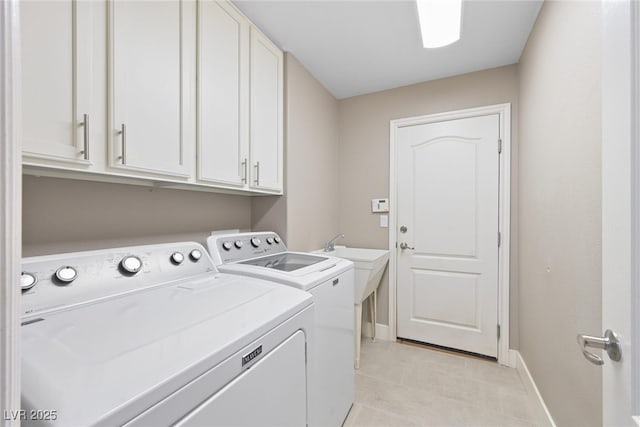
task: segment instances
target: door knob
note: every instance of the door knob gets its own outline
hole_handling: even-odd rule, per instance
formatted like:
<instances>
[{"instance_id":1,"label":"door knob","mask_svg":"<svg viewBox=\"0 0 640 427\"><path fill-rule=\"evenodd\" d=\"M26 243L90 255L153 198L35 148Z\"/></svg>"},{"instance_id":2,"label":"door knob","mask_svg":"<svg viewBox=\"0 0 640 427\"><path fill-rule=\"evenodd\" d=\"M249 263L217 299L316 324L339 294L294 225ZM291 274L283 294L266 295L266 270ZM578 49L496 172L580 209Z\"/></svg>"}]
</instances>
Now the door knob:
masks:
<instances>
[{"instance_id":1,"label":"door knob","mask_svg":"<svg viewBox=\"0 0 640 427\"><path fill-rule=\"evenodd\" d=\"M401 243L400 244L400 249L405 250L405 249L409 249L413 250L416 248L412 247L409 247L407 243L403 242Z\"/></svg>"},{"instance_id":2,"label":"door knob","mask_svg":"<svg viewBox=\"0 0 640 427\"><path fill-rule=\"evenodd\" d=\"M592 363L596 365L603 365L605 360L587 350L587 347L602 349L606 351L610 359L614 361L621 361L621 348L619 339L617 334L611 330L606 330L604 336L605 337L598 337L579 334L577 336L577 340L581 348L584 357Z\"/></svg>"}]
</instances>

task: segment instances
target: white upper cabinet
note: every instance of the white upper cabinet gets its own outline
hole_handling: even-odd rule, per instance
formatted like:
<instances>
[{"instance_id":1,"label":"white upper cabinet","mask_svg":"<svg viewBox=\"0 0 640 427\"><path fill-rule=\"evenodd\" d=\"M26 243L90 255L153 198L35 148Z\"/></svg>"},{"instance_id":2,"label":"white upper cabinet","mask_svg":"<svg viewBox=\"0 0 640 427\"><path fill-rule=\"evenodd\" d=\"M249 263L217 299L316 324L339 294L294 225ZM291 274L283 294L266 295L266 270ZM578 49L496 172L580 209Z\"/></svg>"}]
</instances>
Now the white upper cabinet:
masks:
<instances>
[{"instance_id":1,"label":"white upper cabinet","mask_svg":"<svg viewBox=\"0 0 640 427\"><path fill-rule=\"evenodd\" d=\"M23 164L25 173L218 191L230 191L246 194L282 194L283 184L283 54L229 0L32 0L21 2Z\"/></svg>"},{"instance_id":2,"label":"white upper cabinet","mask_svg":"<svg viewBox=\"0 0 640 427\"><path fill-rule=\"evenodd\" d=\"M136 172L166 175L187 179L191 174L194 139L194 126L195 60L195 2L186 0L143 1L114 0L109 3L110 13L110 92L111 98L108 136L110 161L110 166Z\"/></svg>"},{"instance_id":3,"label":"white upper cabinet","mask_svg":"<svg viewBox=\"0 0 640 427\"><path fill-rule=\"evenodd\" d=\"M22 114L23 152L26 163L38 163L43 160L88 166L91 159L89 148L90 140L90 113L91 33L89 29L91 3L82 1L33 1L21 2Z\"/></svg>"},{"instance_id":4,"label":"white upper cabinet","mask_svg":"<svg viewBox=\"0 0 640 427\"><path fill-rule=\"evenodd\" d=\"M252 26L250 45L250 157L251 161L250 176L250 187L262 190L282 191L283 179L283 54L278 48L256 29Z\"/></svg>"},{"instance_id":5,"label":"white upper cabinet","mask_svg":"<svg viewBox=\"0 0 640 427\"><path fill-rule=\"evenodd\" d=\"M233 5L226 1L199 0L198 17L198 181L264 192L278 193L282 191L283 173L283 137L282 132L283 110L283 61L282 52L253 26Z\"/></svg>"},{"instance_id":6,"label":"white upper cabinet","mask_svg":"<svg viewBox=\"0 0 640 427\"><path fill-rule=\"evenodd\" d=\"M248 113L249 59L248 55L249 43L249 21L229 3L210 0L200 0L198 4L198 109L197 132L197 177L200 181L237 187L243 187L247 184L248 164Z\"/></svg>"}]
</instances>

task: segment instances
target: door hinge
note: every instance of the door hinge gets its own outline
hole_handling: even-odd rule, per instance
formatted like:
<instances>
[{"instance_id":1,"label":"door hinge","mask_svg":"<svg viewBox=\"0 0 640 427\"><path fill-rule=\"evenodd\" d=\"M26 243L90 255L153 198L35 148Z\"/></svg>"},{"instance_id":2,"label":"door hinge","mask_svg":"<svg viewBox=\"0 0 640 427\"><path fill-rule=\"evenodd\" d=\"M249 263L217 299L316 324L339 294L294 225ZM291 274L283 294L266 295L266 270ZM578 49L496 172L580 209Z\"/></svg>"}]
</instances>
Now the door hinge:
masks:
<instances>
[{"instance_id":1,"label":"door hinge","mask_svg":"<svg viewBox=\"0 0 640 427\"><path fill-rule=\"evenodd\" d=\"M501 154L502 150L502 139L499 139L498 142L498 153Z\"/></svg>"},{"instance_id":2,"label":"door hinge","mask_svg":"<svg viewBox=\"0 0 640 427\"><path fill-rule=\"evenodd\" d=\"M501 328L499 324L497 326L497 337L499 341L501 334Z\"/></svg>"},{"instance_id":3,"label":"door hinge","mask_svg":"<svg viewBox=\"0 0 640 427\"><path fill-rule=\"evenodd\" d=\"M497 244L499 248L501 245L501 234L502 233L498 232L497 237Z\"/></svg>"}]
</instances>

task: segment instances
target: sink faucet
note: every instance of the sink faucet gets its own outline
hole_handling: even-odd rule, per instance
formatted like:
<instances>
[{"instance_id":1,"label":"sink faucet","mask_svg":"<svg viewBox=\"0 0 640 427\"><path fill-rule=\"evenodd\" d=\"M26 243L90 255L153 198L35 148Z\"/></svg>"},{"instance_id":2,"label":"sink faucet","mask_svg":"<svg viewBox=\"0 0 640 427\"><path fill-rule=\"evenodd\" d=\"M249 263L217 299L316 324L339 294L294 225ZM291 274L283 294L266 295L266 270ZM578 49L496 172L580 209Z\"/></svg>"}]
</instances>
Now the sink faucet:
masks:
<instances>
[{"instance_id":1,"label":"sink faucet","mask_svg":"<svg viewBox=\"0 0 640 427\"><path fill-rule=\"evenodd\" d=\"M325 244L324 248L324 252L330 252L334 250L335 249L334 247L336 240L340 239L345 237L344 234L339 234L337 235Z\"/></svg>"}]
</instances>

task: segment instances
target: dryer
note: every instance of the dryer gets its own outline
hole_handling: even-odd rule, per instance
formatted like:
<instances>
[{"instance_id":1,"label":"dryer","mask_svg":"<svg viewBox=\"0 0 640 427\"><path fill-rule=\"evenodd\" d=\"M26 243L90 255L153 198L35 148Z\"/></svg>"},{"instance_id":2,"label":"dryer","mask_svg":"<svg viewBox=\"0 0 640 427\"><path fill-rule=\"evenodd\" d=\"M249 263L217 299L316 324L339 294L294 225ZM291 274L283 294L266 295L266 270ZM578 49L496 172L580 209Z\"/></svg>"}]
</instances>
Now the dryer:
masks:
<instances>
[{"instance_id":1,"label":"dryer","mask_svg":"<svg viewBox=\"0 0 640 427\"><path fill-rule=\"evenodd\" d=\"M303 426L308 423L307 346L312 344L313 318L313 299L305 292L253 278L219 273L201 244L186 242L24 258L21 280L22 338L22 425L145 426L177 425L182 426L201 425L240 426L273 425Z\"/></svg>"},{"instance_id":2,"label":"dryer","mask_svg":"<svg viewBox=\"0 0 640 427\"><path fill-rule=\"evenodd\" d=\"M354 304L354 270L352 261L323 255L288 251L280 236L272 232L253 232L248 233L215 234L209 237L207 242L210 253L219 270L227 273L264 279L309 292L313 297L315 308L315 325L310 384L310 427L342 426L354 400Z\"/></svg>"}]
</instances>

